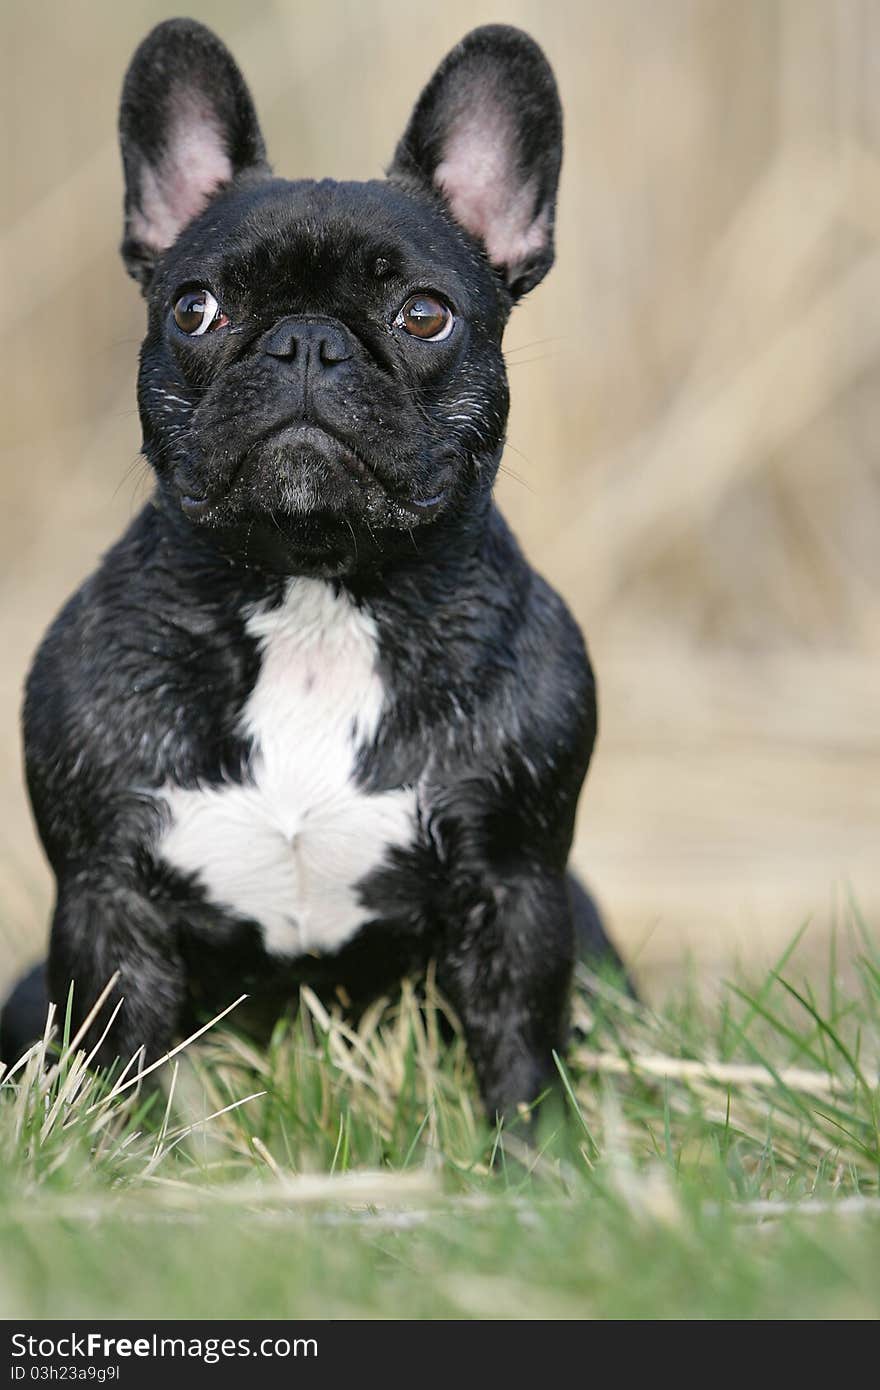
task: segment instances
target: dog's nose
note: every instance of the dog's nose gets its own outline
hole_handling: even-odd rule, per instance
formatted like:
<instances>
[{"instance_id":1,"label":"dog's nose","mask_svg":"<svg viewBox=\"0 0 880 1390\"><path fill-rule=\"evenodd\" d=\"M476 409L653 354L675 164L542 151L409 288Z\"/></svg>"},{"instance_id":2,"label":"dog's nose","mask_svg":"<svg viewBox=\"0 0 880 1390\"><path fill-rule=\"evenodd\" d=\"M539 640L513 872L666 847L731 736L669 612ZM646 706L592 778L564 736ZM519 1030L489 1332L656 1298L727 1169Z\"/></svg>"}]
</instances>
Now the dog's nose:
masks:
<instances>
[{"instance_id":1,"label":"dog's nose","mask_svg":"<svg viewBox=\"0 0 880 1390\"><path fill-rule=\"evenodd\" d=\"M353 346L346 329L331 320L309 319L298 316L289 316L280 321L263 336L262 347L266 354L281 360L298 361L302 367L318 366L329 367L347 360L353 356Z\"/></svg>"}]
</instances>

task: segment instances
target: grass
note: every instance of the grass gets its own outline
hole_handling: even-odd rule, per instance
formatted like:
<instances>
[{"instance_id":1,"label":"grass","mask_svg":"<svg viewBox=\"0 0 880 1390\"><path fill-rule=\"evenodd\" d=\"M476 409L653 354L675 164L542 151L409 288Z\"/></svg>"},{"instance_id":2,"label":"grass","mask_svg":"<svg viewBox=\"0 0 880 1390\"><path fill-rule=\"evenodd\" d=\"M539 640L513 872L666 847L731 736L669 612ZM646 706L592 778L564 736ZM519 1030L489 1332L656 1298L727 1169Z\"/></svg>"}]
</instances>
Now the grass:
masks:
<instances>
[{"instance_id":1,"label":"grass","mask_svg":"<svg viewBox=\"0 0 880 1390\"><path fill-rule=\"evenodd\" d=\"M376 1008L354 1032L304 990L297 1020L279 1027L265 1052L228 1031L229 1018L162 1065L163 1088L150 1096L134 1074L96 1077L62 1020L23 1066L0 1080L0 1317L517 1317L876 1317L880 1311L880 1143L877 1068L880 1051L880 956L854 913L843 971L834 945L821 984L798 968L800 936L758 985L736 980L708 1004L687 988L660 1010L635 1004L612 983L583 973L574 1004L575 1040L561 1069L567 1121L539 1117L536 1145L488 1128L481 1117L462 1040L442 1027L443 1007L430 985L421 1001L407 988L398 1003Z\"/></svg>"}]
</instances>

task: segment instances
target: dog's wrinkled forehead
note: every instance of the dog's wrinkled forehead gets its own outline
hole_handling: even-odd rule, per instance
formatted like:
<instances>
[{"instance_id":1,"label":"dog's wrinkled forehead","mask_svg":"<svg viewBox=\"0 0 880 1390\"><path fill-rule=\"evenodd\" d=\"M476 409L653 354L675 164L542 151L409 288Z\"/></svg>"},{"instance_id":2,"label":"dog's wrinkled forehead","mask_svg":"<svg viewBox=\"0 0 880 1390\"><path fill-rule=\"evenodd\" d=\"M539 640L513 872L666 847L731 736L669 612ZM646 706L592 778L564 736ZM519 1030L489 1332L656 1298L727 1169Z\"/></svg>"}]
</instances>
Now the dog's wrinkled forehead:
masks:
<instances>
[{"instance_id":1,"label":"dog's wrinkled forehead","mask_svg":"<svg viewBox=\"0 0 880 1390\"><path fill-rule=\"evenodd\" d=\"M433 201L383 182L347 183L270 179L236 184L220 195L186 229L166 255L152 292L162 300L185 283L209 282L211 287L256 310L279 308L286 312L332 312L335 300L377 296L425 286L442 292L463 312L492 317L501 309L498 283L470 241Z\"/></svg>"}]
</instances>

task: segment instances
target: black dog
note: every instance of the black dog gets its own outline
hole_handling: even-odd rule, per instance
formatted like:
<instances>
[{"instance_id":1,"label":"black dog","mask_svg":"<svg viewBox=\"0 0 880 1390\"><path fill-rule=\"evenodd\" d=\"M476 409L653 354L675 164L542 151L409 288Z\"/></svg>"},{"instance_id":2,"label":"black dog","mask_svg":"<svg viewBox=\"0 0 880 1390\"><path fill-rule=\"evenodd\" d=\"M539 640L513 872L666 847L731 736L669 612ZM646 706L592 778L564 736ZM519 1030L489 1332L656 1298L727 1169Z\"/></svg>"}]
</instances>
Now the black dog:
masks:
<instances>
[{"instance_id":1,"label":"black dog","mask_svg":"<svg viewBox=\"0 0 880 1390\"><path fill-rule=\"evenodd\" d=\"M478 28L450 53L422 94L384 182L285 181L271 176L250 95L228 51L200 24L174 20L155 28L136 53L124 84L120 125L126 185L123 257L149 303L138 391L145 451L158 479L154 497L51 627L29 675L24 717L27 771L35 818L58 883L48 971L51 998L64 1002L72 980L76 1024L116 969L125 1003L98 1060L161 1055L185 1026L246 990L276 1018L302 981L356 1009L434 958L439 986L459 1013L489 1115L532 1101L554 1077L553 1050L562 1047L575 946L614 956L588 898L566 873L577 799L595 735L594 684L580 633L559 597L530 569L491 499L509 408L501 339L511 308L551 267L562 117L553 75L535 42L511 27ZM3 1025L7 1053L17 1051L41 1025L45 1000L34 975L13 996Z\"/></svg>"}]
</instances>

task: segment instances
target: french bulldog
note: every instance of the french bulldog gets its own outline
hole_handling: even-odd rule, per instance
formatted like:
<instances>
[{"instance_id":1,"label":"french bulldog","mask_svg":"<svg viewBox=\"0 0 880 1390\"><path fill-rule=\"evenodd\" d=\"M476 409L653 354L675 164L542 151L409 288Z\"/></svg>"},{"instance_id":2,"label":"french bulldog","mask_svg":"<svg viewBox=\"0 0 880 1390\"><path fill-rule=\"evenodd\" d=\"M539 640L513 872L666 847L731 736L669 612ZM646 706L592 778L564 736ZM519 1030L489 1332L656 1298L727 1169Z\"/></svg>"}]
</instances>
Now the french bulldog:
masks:
<instances>
[{"instance_id":1,"label":"french bulldog","mask_svg":"<svg viewBox=\"0 0 880 1390\"><path fill-rule=\"evenodd\" d=\"M156 27L136 51L124 82L119 123L125 182L123 258L148 304L137 391L145 454L156 477L153 497L52 624L29 673L24 711L26 769L34 816L58 885L45 985L40 969L21 983L4 1013L3 1048L10 1057L42 1030L47 997L72 1004L76 1028L115 971L123 1005L95 1060L161 1057L185 1030L246 991L265 1021L279 1017L303 983L354 1011L434 960L438 985L460 1018L488 1117L515 1115L550 1087L564 1039L575 955L616 958L589 897L567 870L576 806L597 729L594 682L581 634L561 599L528 565L492 498L510 404L501 339L512 308L551 268L563 125L556 83L541 49L523 32L499 25L475 29L449 53L420 96L384 181L281 180L271 173L250 92L226 47L200 23L174 19Z\"/></svg>"}]
</instances>

